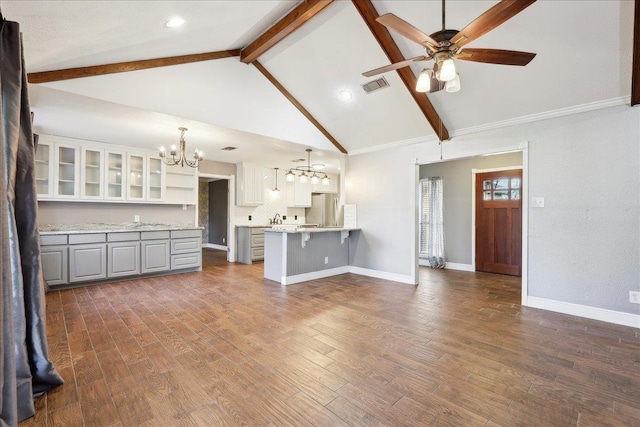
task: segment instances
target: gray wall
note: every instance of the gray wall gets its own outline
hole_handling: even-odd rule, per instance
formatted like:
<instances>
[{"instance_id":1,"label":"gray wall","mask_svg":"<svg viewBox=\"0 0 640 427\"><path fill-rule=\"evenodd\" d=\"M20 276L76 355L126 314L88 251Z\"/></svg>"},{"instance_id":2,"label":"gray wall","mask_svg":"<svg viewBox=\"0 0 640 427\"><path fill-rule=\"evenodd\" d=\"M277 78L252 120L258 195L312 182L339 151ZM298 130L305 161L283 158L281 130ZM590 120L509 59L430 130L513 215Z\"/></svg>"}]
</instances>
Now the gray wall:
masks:
<instances>
[{"instance_id":1,"label":"gray wall","mask_svg":"<svg viewBox=\"0 0 640 427\"><path fill-rule=\"evenodd\" d=\"M187 205L187 209L183 210L181 205L141 204L113 203L79 202L45 201L40 201L38 205L38 224L66 224L89 223L129 223L134 221L134 215L139 215L141 222L148 223L179 224L193 224L195 217L195 205Z\"/></svg>"},{"instance_id":2,"label":"gray wall","mask_svg":"<svg viewBox=\"0 0 640 427\"><path fill-rule=\"evenodd\" d=\"M472 169L487 169L522 165L522 152L449 161L420 166L420 179L438 176L443 177L443 203L445 247L446 261L451 263L472 264L472 194L474 190L472 186Z\"/></svg>"},{"instance_id":3,"label":"gray wall","mask_svg":"<svg viewBox=\"0 0 640 427\"><path fill-rule=\"evenodd\" d=\"M443 145L445 159L467 157L485 152L505 151L528 141L529 197L545 197L545 208L528 208L528 295L563 302L635 314L640 314L640 306L629 302L629 290L640 291L640 108L622 105L614 107L454 137ZM355 266L411 277L416 269L413 262L417 245L417 173L415 164L435 163L440 156L438 142L431 140L381 151L349 156L346 171L346 203L357 204L358 225L363 228L351 261Z\"/></svg>"},{"instance_id":4,"label":"gray wall","mask_svg":"<svg viewBox=\"0 0 640 427\"><path fill-rule=\"evenodd\" d=\"M220 245L226 245L228 208L228 180L217 180L208 183L208 243Z\"/></svg>"}]
</instances>

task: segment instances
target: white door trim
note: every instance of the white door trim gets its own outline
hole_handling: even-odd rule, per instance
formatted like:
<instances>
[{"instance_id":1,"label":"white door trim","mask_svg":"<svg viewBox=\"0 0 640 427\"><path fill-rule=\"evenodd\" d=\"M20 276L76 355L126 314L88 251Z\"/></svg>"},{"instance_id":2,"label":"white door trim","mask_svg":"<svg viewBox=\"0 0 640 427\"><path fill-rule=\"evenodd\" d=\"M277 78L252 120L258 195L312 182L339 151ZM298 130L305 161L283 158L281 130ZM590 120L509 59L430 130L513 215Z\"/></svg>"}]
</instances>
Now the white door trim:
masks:
<instances>
[{"instance_id":1,"label":"white door trim","mask_svg":"<svg viewBox=\"0 0 640 427\"><path fill-rule=\"evenodd\" d=\"M208 178L225 179L228 183L228 211L227 213L228 217L227 240L227 262L235 262L236 255L235 229L234 219L235 196L235 175L224 175L203 173L197 172L198 178ZM195 224L198 224L199 216L199 197L196 198Z\"/></svg>"}]
</instances>

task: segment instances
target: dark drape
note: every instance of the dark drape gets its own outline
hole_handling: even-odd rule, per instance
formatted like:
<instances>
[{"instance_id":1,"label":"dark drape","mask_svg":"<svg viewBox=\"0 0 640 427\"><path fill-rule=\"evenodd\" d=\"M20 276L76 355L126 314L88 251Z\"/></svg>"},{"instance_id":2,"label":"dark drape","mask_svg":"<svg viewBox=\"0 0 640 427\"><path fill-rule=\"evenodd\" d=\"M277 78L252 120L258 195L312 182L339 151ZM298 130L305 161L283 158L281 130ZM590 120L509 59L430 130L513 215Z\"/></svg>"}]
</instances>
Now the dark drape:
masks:
<instances>
[{"instance_id":1,"label":"dark drape","mask_svg":"<svg viewBox=\"0 0 640 427\"><path fill-rule=\"evenodd\" d=\"M2 300L0 307L0 329L2 333L2 346L0 350L1 393L0 398L0 425L15 426L21 420L34 414L34 398L63 382L49 360L46 340L43 283L36 216L37 206L34 172L35 146L32 130L20 31L18 23L1 20L0 71L0 127L2 142L0 169L3 180L0 189L1 248Z\"/></svg>"}]
</instances>

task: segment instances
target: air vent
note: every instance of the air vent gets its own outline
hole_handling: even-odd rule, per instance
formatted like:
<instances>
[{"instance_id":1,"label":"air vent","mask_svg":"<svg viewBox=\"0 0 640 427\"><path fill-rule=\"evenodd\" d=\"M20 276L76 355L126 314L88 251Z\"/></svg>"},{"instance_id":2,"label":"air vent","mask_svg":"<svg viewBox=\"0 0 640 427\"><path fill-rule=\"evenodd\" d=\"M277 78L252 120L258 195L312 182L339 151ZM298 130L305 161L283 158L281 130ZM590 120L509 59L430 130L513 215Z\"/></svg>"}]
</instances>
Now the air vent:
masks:
<instances>
[{"instance_id":1,"label":"air vent","mask_svg":"<svg viewBox=\"0 0 640 427\"><path fill-rule=\"evenodd\" d=\"M384 77L380 78L372 81L362 85L364 91L368 94L375 91L388 87L389 87L389 84Z\"/></svg>"},{"instance_id":2,"label":"air vent","mask_svg":"<svg viewBox=\"0 0 640 427\"><path fill-rule=\"evenodd\" d=\"M238 148L236 147L228 146L221 149L223 151L232 151Z\"/></svg>"}]
</instances>

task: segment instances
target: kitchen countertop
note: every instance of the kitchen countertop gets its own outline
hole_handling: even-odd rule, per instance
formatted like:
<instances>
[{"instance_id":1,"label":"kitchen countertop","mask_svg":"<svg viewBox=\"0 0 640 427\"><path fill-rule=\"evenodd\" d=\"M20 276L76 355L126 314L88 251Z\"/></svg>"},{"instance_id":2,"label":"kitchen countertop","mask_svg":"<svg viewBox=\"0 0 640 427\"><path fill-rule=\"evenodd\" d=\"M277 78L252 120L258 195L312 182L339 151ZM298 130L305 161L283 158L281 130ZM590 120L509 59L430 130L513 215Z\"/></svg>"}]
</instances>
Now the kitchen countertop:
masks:
<instances>
[{"instance_id":1,"label":"kitchen countertop","mask_svg":"<svg viewBox=\"0 0 640 427\"><path fill-rule=\"evenodd\" d=\"M118 224L96 223L81 223L77 224L44 224L39 226L40 235L70 234L93 233L118 232L145 231L169 231L195 229L203 229L203 227L195 226L191 224L173 224L151 223L122 223Z\"/></svg>"},{"instance_id":2,"label":"kitchen countertop","mask_svg":"<svg viewBox=\"0 0 640 427\"><path fill-rule=\"evenodd\" d=\"M284 229L275 229L273 228L269 229L265 229L266 232L294 233L316 233L325 232L348 231L353 231L360 230L360 228L355 228L333 227L298 227L300 228Z\"/></svg>"},{"instance_id":3,"label":"kitchen countertop","mask_svg":"<svg viewBox=\"0 0 640 427\"><path fill-rule=\"evenodd\" d=\"M269 228L273 225L236 225L236 227L241 228L241 227L250 228Z\"/></svg>"}]
</instances>

